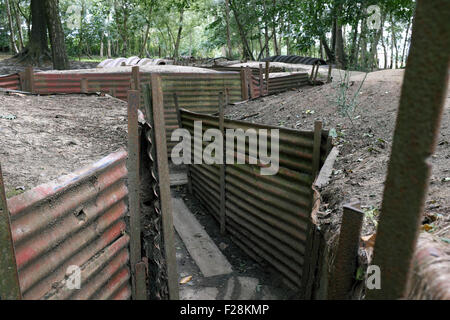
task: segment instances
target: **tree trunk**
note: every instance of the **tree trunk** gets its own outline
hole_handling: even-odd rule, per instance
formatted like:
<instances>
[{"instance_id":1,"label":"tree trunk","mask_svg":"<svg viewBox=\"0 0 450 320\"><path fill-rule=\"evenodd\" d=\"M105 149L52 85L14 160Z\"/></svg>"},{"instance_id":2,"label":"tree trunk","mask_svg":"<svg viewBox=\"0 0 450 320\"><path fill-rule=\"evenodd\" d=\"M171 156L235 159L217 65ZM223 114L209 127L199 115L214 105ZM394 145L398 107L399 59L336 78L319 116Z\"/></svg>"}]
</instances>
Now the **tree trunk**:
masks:
<instances>
[{"instance_id":1,"label":"tree trunk","mask_svg":"<svg viewBox=\"0 0 450 320\"><path fill-rule=\"evenodd\" d=\"M47 24L46 20L45 5L44 1L40 0L31 0L30 4L31 18L31 27L28 45L18 56L21 57L21 61L29 60L33 64L41 65L45 60L50 60L51 56L48 47Z\"/></svg>"},{"instance_id":2,"label":"tree trunk","mask_svg":"<svg viewBox=\"0 0 450 320\"><path fill-rule=\"evenodd\" d=\"M230 1L230 5L232 10L234 14L235 20L237 24L239 31L243 47L243 57L246 59L255 60L249 46L247 38L245 32L244 28L239 19L238 12L234 6L234 2Z\"/></svg>"},{"instance_id":3,"label":"tree trunk","mask_svg":"<svg viewBox=\"0 0 450 320\"><path fill-rule=\"evenodd\" d=\"M21 24L21 20L17 6L20 5L13 0L12 10L14 11L15 15L16 26L18 31L18 35L20 48L20 51L23 51L24 48L23 37L22 29Z\"/></svg>"},{"instance_id":4,"label":"tree trunk","mask_svg":"<svg viewBox=\"0 0 450 320\"><path fill-rule=\"evenodd\" d=\"M340 69L345 69L346 67L346 57L344 49L343 35L342 31L342 27L338 21L336 21L336 44L335 51L336 63L336 67Z\"/></svg>"},{"instance_id":5,"label":"tree trunk","mask_svg":"<svg viewBox=\"0 0 450 320\"><path fill-rule=\"evenodd\" d=\"M406 59L405 60L406 48L407 46L409 33L411 25L411 20L408 21L407 29L406 31L404 44L402 52L401 63L401 64L402 69L405 65Z\"/></svg>"},{"instance_id":6,"label":"tree trunk","mask_svg":"<svg viewBox=\"0 0 450 320\"><path fill-rule=\"evenodd\" d=\"M104 56L104 35L102 31L100 46L100 56L102 60Z\"/></svg>"},{"instance_id":7,"label":"tree trunk","mask_svg":"<svg viewBox=\"0 0 450 320\"><path fill-rule=\"evenodd\" d=\"M269 30L267 20L266 21L267 11L266 0L264 0L263 4L264 12L264 29L265 43L266 57L270 57L270 50L269 39L270 41L269 34Z\"/></svg>"},{"instance_id":8,"label":"tree trunk","mask_svg":"<svg viewBox=\"0 0 450 320\"><path fill-rule=\"evenodd\" d=\"M177 59L179 55L179 49L183 27L184 12L184 8L182 8L180 12L179 25L176 42L175 44L174 53L174 58Z\"/></svg>"},{"instance_id":9,"label":"tree trunk","mask_svg":"<svg viewBox=\"0 0 450 320\"><path fill-rule=\"evenodd\" d=\"M377 67L378 65L378 61L377 56L378 58L378 52L377 50L379 41L383 34L383 31L385 19L385 15L382 15L380 28L376 33L373 39L372 46L371 44L370 58L370 62L369 67L373 72L373 68L376 62Z\"/></svg>"},{"instance_id":10,"label":"tree trunk","mask_svg":"<svg viewBox=\"0 0 450 320\"><path fill-rule=\"evenodd\" d=\"M18 54L19 52L17 46L15 42L15 35L14 30L13 21L10 8L9 0L6 0L6 10L9 24L10 34L11 50L14 54Z\"/></svg>"},{"instance_id":11,"label":"tree trunk","mask_svg":"<svg viewBox=\"0 0 450 320\"><path fill-rule=\"evenodd\" d=\"M227 46L228 48L227 53L227 57L231 59L233 55L232 52L231 38L230 23L230 13L229 0L225 0L225 12L226 26L227 36L226 34L227 40Z\"/></svg>"},{"instance_id":12,"label":"tree trunk","mask_svg":"<svg viewBox=\"0 0 450 320\"><path fill-rule=\"evenodd\" d=\"M327 56L327 61L330 63L334 63L335 61L335 57L333 52L330 48L326 40L326 39L325 35L322 35L321 38L321 42L325 51L325 52Z\"/></svg>"},{"instance_id":13,"label":"tree trunk","mask_svg":"<svg viewBox=\"0 0 450 320\"><path fill-rule=\"evenodd\" d=\"M70 68L69 62L66 49L64 32L62 26L60 17L59 12L58 0L45 0L46 18L50 39L52 51L53 65L54 69L61 70L66 70Z\"/></svg>"},{"instance_id":14,"label":"tree trunk","mask_svg":"<svg viewBox=\"0 0 450 320\"><path fill-rule=\"evenodd\" d=\"M107 46L107 52L108 58L111 58L112 57L111 46L111 41L110 36L108 33Z\"/></svg>"},{"instance_id":15,"label":"tree trunk","mask_svg":"<svg viewBox=\"0 0 450 320\"><path fill-rule=\"evenodd\" d=\"M358 34L358 29L360 18L359 20L359 16L357 20L355 23L352 27L353 30L351 31L353 32L351 48L350 54L350 58L349 63L350 63L350 67L355 67L355 63L357 58L356 56L359 49L357 46Z\"/></svg>"}]
</instances>

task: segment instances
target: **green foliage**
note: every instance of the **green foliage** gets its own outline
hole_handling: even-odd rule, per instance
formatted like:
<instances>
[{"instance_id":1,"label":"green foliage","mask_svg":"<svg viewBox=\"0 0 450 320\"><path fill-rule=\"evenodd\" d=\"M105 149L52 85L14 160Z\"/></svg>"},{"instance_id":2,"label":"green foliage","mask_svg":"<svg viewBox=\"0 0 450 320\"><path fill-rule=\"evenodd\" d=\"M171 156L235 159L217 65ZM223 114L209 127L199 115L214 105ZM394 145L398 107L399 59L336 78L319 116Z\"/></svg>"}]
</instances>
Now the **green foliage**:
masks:
<instances>
[{"instance_id":1,"label":"green foliage","mask_svg":"<svg viewBox=\"0 0 450 320\"><path fill-rule=\"evenodd\" d=\"M113 56L147 55L169 57L173 55L179 29L180 13L184 14L179 51L181 55L212 56L222 55L222 48L227 47L227 26L225 18L225 0L60 0L60 8L69 55L75 57L99 55L102 41L105 55L109 39ZM300 55L319 55L319 45L321 40L327 43L333 55L333 27L337 22L346 28L344 35L345 53L354 69L366 69L368 62L361 52L370 50L370 43L375 41L377 32L373 31L363 32L363 23L368 16L366 8L371 5L378 5L387 21L392 17L394 25L386 24L383 40L388 41L392 32L400 39L414 12L415 0L228 0L230 5L230 37L234 58L241 58L244 53L247 41L248 49L255 58L266 56L266 30L268 40L267 45L271 55L276 54L275 47L281 47L283 54L289 53ZM13 0L19 4L22 28L25 42L29 38L30 0ZM8 21L4 7L4 1L0 1L0 48L10 46ZM74 14L69 10L72 5L81 9L81 20L78 26L70 27ZM365 40L367 44L365 48L360 47ZM352 51L356 51L355 59L352 56Z\"/></svg>"}]
</instances>

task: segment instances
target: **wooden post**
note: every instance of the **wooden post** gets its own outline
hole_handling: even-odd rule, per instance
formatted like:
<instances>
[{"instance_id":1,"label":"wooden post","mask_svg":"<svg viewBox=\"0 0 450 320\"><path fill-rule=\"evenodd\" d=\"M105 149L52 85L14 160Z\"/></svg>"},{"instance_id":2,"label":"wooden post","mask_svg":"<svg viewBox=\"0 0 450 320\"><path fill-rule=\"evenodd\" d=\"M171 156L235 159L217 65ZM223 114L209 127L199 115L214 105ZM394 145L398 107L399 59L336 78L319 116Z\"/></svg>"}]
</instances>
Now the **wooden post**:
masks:
<instances>
[{"instance_id":1,"label":"wooden post","mask_svg":"<svg viewBox=\"0 0 450 320\"><path fill-rule=\"evenodd\" d=\"M84 78L82 78L81 81L81 93L83 93L87 94L88 92L88 79Z\"/></svg>"},{"instance_id":2,"label":"wooden post","mask_svg":"<svg viewBox=\"0 0 450 320\"><path fill-rule=\"evenodd\" d=\"M314 64L312 69L310 77L310 81L312 81L314 76L316 65L317 64Z\"/></svg>"},{"instance_id":3,"label":"wooden post","mask_svg":"<svg viewBox=\"0 0 450 320\"><path fill-rule=\"evenodd\" d=\"M243 101L249 100L249 88L247 80L246 70L242 67L241 68L240 74L241 78L241 83L242 97Z\"/></svg>"},{"instance_id":4,"label":"wooden post","mask_svg":"<svg viewBox=\"0 0 450 320\"><path fill-rule=\"evenodd\" d=\"M321 144L322 136L322 129L323 125L321 121L316 121L315 123L314 136L313 159L313 180L316 178L319 173L320 169Z\"/></svg>"},{"instance_id":5,"label":"wooden post","mask_svg":"<svg viewBox=\"0 0 450 320\"><path fill-rule=\"evenodd\" d=\"M328 299L331 300L345 300L350 299L349 293L350 294L354 280L354 276L356 273L356 265L358 258L358 251L363 221L365 213L356 208L360 205L355 203L356 204L345 205L344 207L341 228L336 256L333 267L332 274L329 280Z\"/></svg>"},{"instance_id":6,"label":"wooden post","mask_svg":"<svg viewBox=\"0 0 450 320\"><path fill-rule=\"evenodd\" d=\"M35 92L34 85L34 71L32 66L30 66L25 69L25 90L31 92L29 93L33 93Z\"/></svg>"},{"instance_id":7,"label":"wooden post","mask_svg":"<svg viewBox=\"0 0 450 320\"><path fill-rule=\"evenodd\" d=\"M133 66L132 69L132 81L131 86L132 90L140 90L140 71L139 66Z\"/></svg>"},{"instance_id":8,"label":"wooden post","mask_svg":"<svg viewBox=\"0 0 450 320\"><path fill-rule=\"evenodd\" d=\"M15 253L11 231L11 224L10 219L4 187L2 172L0 163L0 250L1 254L0 261L0 300L21 300L22 298L20 288Z\"/></svg>"},{"instance_id":9,"label":"wooden post","mask_svg":"<svg viewBox=\"0 0 450 320\"><path fill-rule=\"evenodd\" d=\"M259 92L259 96L261 97L263 96L264 88L263 70L262 64L259 64L259 85L260 89Z\"/></svg>"},{"instance_id":10,"label":"wooden post","mask_svg":"<svg viewBox=\"0 0 450 320\"><path fill-rule=\"evenodd\" d=\"M169 294L171 300L179 300L178 278L174 239L174 231L172 211L172 206L170 188L170 182L167 152L165 120L164 116L163 93L161 76L158 74L151 74L152 94L152 99L155 139L156 145L160 195L165 254L166 254Z\"/></svg>"},{"instance_id":11,"label":"wooden post","mask_svg":"<svg viewBox=\"0 0 450 320\"><path fill-rule=\"evenodd\" d=\"M329 64L329 68L328 72L327 83L331 83L332 81L332 76L331 78L332 72L332 65L330 61Z\"/></svg>"},{"instance_id":12,"label":"wooden post","mask_svg":"<svg viewBox=\"0 0 450 320\"><path fill-rule=\"evenodd\" d=\"M265 70L266 89L266 95L269 95L269 88L270 72L270 62L268 61L266 61Z\"/></svg>"},{"instance_id":13,"label":"wooden post","mask_svg":"<svg viewBox=\"0 0 450 320\"><path fill-rule=\"evenodd\" d=\"M315 82L317 79L319 70L319 66L320 66L319 62L317 62L316 69L313 81L315 84Z\"/></svg>"},{"instance_id":14,"label":"wooden post","mask_svg":"<svg viewBox=\"0 0 450 320\"><path fill-rule=\"evenodd\" d=\"M246 78L248 83L250 95L249 93L249 99L257 98L255 96L254 88L253 79L253 77L252 72L250 68L251 67L245 67Z\"/></svg>"},{"instance_id":15,"label":"wooden post","mask_svg":"<svg viewBox=\"0 0 450 320\"><path fill-rule=\"evenodd\" d=\"M225 201L226 201L225 187L226 179L225 181L226 168L225 141L223 141L222 156L222 164L220 167L220 224L220 228L222 236L226 233L226 205ZM223 92L219 92L219 129L223 137L225 136L224 119L224 97ZM228 103L228 97L227 100Z\"/></svg>"},{"instance_id":16,"label":"wooden post","mask_svg":"<svg viewBox=\"0 0 450 320\"><path fill-rule=\"evenodd\" d=\"M140 177L139 173L140 169L139 142L138 117L138 109L140 97L139 91L135 90L130 90L128 93L128 161L127 165L128 169L128 187L129 195L128 197L130 217L130 262L132 270L132 295L133 299L137 299L137 270L135 269L138 263L142 261L141 252L141 240L140 217Z\"/></svg>"}]
</instances>

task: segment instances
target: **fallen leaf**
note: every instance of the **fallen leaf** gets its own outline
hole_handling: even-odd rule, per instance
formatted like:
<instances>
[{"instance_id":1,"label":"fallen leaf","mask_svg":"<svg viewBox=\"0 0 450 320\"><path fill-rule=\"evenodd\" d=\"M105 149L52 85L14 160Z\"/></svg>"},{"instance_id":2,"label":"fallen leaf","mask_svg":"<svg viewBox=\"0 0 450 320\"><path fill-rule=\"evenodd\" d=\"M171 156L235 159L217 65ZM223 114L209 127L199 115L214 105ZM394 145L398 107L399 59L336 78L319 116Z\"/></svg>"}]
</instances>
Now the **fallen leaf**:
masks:
<instances>
[{"instance_id":1,"label":"fallen leaf","mask_svg":"<svg viewBox=\"0 0 450 320\"><path fill-rule=\"evenodd\" d=\"M423 230L427 232L430 232L433 228L434 227L428 224L424 224L422 227L422 231Z\"/></svg>"},{"instance_id":2,"label":"fallen leaf","mask_svg":"<svg viewBox=\"0 0 450 320\"><path fill-rule=\"evenodd\" d=\"M192 280L192 276L189 276L185 277L180 280L180 284L185 284L191 281Z\"/></svg>"}]
</instances>

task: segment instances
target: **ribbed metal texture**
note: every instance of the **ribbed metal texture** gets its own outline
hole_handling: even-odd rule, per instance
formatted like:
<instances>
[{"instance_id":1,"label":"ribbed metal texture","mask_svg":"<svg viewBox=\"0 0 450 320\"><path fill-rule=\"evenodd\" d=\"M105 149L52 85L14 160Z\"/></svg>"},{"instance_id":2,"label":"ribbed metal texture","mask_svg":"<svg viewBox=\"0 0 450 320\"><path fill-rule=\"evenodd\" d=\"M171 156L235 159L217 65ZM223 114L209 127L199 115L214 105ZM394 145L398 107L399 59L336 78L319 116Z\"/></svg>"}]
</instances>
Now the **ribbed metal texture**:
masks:
<instances>
[{"instance_id":1,"label":"ribbed metal texture","mask_svg":"<svg viewBox=\"0 0 450 320\"><path fill-rule=\"evenodd\" d=\"M225 177L226 209L226 229L241 248L257 259L263 259L283 275L292 286L301 289L303 271L311 269L309 263L312 254L311 237L311 223L310 219L313 197L312 185L313 181L312 171L314 132L305 132L238 121L225 120L224 129L279 129L280 169L277 175L271 176L260 175L260 165L241 165L227 164ZM193 193L215 218L220 220L220 165L190 165L190 171ZM218 117L210 116L181 110L181 119L183 128L188 129L193 137L194 131L194 121L202 121L203 132L211 128L218 129ZM326 159L327 148L325 145L323 158ZM327 138L324 133L322 143L326 144ZM203 148L209 143L203 142ZM248 156L248 148L245 155Z\"/></svg>"},{"instance_id":2,"label":"ribbed metal texture","mask_svg":"<svg viewBox=\"0 0 450 320\"><path fill-rule=\"evenodd\" d=\"M272 94L289 90L290 89L299 88L309 84L308 75L307 73L296 73L298 74L293 74L285 76L275 77L269 78L269 94Z\"/></svg>"},{"instance_id":3,"label":"ribbed metal texture","mask_svg":"<svg viewBox=\"0 0 450 320\"><path fill-rule=\"evenodd\" d=\"M0 76L0 88L8 89L13 90L20 90L21 88L20 82L20 78L19 74L10 74L12 75Z\"/></svg>"},{"instance_id":4,"label":"ribbed metal texture","mask_svg":"<svg viewBox=\"0 0 450 320\"><path fill-rule=\"evenodd\" d=\"M196 112L209 114L218 112L218 93L228 90L230 103L242 101L242 93L240 73L223 72L221 73L162 73L166 127L167 145L169 154L176 143L171 141L171 134L178 127L173 94L177 94L180 107ZM42 94L67 93L83 93L82 86L82 80L87 79L87 92L94 92L111 93L117 98L127 101L127 92L131 87L132 73L78 73L74 74L68 73L35 73L34 78L34 87L35 93ZM140 84L150 84L151 73L140 72Z\"/></svg>"},{"instance_id":5,"label":"ribbed metal texture","mask_svg":"<svg viewBox=\"0 0 450 320\"><path fill-rule=\"evenodd\" d=\"M127 174L126 162L127 154L124 150L106 157L92 165L51 182L40 186L8 200L12 223L12 232L15 249L21 289L24 299L129 299L131 292L129 280L130 276L128 243L130 238L126 233L126 225L124 219L127 212L126 200L128 192L125 182ZM81 269L82 281L80 290L69 290L65 283L65 278L68 267L75 265Z\"/></svg>"}]
</instances>

